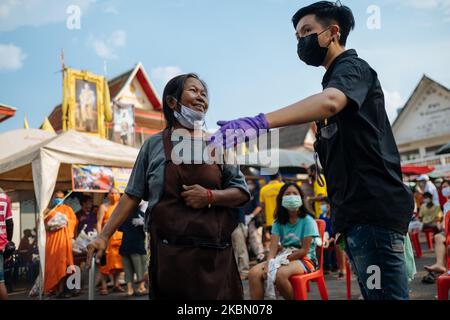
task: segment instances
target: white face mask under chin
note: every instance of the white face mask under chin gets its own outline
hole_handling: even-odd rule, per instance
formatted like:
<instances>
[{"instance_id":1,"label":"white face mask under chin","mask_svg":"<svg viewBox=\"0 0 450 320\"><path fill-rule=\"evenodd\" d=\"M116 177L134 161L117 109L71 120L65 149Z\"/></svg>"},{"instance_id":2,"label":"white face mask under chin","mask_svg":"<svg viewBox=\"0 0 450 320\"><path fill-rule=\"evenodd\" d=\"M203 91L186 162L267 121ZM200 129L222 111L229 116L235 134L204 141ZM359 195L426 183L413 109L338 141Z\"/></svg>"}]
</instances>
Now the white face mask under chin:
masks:
<instances>
[{"instance_id":1,"label":"white face mask under chin","mask_svg":"<svg viewBox=\"0 0 450 320\"><path fill-rule=\"evenodd\" d=\"M174 110L174 116L179 123L184 127L189 129L193 129L197 127L201 127L204 125L205 121L205 114L206 113L193 110L185 106L180 104L181 107L180 112Z\"/></svg>"}]
</instances>

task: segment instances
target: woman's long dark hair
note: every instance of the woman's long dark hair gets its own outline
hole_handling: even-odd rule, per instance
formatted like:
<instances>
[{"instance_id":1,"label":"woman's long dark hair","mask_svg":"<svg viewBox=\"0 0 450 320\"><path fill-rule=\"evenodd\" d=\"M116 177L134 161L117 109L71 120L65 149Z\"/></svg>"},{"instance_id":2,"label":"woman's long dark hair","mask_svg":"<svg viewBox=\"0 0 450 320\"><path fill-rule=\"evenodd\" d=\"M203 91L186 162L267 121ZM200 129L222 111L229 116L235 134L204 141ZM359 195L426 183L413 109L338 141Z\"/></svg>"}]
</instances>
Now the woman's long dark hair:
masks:
<instances>
[{"instance_id":1,"label":"woman's long dark hair","mask_svg":"<svg viewBox=\"0 0 450 320\"><path fill-rule=\"evenodd\" d=\"M188 78L194 78L200 81L204 87L207 94L208 94L207 84L202 80L194 73L188 73L190 74L185 74L177 76L171 79L166 85L163 92L162 102L163 104L163 110L164 116L166 120L167 126L169 129L174 126L175 120L173 113L173 109L170 108L167 99L171 97L175 98L179 103L184 89L185 83Z\"/></svg>"},{"instance_id":2,"label":"woman's long dark hair","mask_svg":"<svg viewBox=\"0 0 450 320\"><path fill-rule=\"evenodd\" d=\"M281 188L277 197L277 207L275 213L275 218L279 224L284 225L289 222L289 213L287 209L282 206L282 200L284 195L286 191L289 187L294 186L298 190L300 195L302 199L303 205L299 208L298 215L299 218L305 218L307 214L314 218L315 218L313 214L308 211L305 206L305 199L304 194L300 187L296 183L289 182L284 184L282 188Z\"/></svg>"}]
</instances>

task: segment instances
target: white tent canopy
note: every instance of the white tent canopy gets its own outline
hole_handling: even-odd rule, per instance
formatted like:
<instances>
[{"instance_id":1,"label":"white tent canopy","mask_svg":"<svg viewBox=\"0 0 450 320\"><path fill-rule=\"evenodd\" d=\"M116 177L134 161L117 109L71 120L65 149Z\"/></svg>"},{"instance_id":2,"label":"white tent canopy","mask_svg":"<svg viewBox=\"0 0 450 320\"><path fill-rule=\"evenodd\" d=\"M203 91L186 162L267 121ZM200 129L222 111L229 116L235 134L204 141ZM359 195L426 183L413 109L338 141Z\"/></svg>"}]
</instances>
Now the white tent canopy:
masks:
<instances>
[{"instance_id":1,"label":"white tent canopy","mask_svg":"<svg viewBox=\"0 0 450 320\"><path fill-rule=\"evenodd\" d=\"M138 151L137 149L125 146L90 135L73 131L69 131L59 135L48 133L47 139L43 139L45 135L42 130L23 129L9 132L0 135L0 150L7 150L0 154L0 185L9 188L17 190L35 190L39 208L45 208L50 200L53 190L56 184L69 190L71 183L71 177L70 164L85 164L131 168L134 164ZM41 202L40 192L50 189L47 201Z\"/></svg>"},{"instance_id":2,"label":"white tent canopy","mask_svg":"<svg viewBox=\"0 0 450 320\"><path fill-rule=\"evenodd\" d=\"M46 131L38 129L19 129L10 131L0 134L0 159L3 159L17 153L51 138L56 136L57 134Z\"/></svg>"},{"instance_id":3,"label":"white tent canopy","mask_svg":"<svg viewBox=\"0 0 450 320\"><path fill-rule=\"evenodd\" d=\"M45 229L43 223L43 212L50 202L55 186L67 189L71 189L71 164L86 164L129 168L133 167L138 153L137 149L122 145L90 135L73 131L68 131L59 135L53 135L43 141L36 137L35 144L25 138L33 135L29 128L5 133L0 136L0 146L11 147L10 151L0 153L0 186L16 190L34 190L38 207L40 220L38 228L38 244L41 261L41 268L45 271ZM35 135L42 138L45 134L39 132ZM8 141L4 141L7 137Z\"/></svg>"}]
</instances>

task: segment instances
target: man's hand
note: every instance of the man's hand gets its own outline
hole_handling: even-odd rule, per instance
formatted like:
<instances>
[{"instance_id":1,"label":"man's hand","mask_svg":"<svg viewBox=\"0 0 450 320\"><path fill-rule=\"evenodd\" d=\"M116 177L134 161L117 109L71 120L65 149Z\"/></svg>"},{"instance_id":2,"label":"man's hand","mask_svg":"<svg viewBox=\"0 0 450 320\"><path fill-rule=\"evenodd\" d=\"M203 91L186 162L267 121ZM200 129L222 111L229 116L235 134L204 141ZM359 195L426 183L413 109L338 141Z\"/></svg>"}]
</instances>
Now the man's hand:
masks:
<instances>
[{"instance_id":1,"label":"man's hand","mask_svg":"<svg viewBox=\"0 0 450 320\"><path fill-rule=\"evenodd\" d=\"M261 113L254 117L246 117L228 121L218 121L217 124L220 128L211 138L211 147L217 147L222 146L226 148L231 148L247 140L249 141L257 138L260 130L269 130L269 125L264 114Z\"/></svg>"},{"instance_id":2,"label":"man's hand","mask_svg":"<svg viewBox=\"0 0 450 320\"><path fill-rule=\"evenodd\" d=\"M185 201L186 205L187 205L195 209L200 209L204 208L208 206L208 190L197 184L195 185L189 186L183 185L183 188L185 191L181 193L181 195Z\"/></svg>"}]
</instances>

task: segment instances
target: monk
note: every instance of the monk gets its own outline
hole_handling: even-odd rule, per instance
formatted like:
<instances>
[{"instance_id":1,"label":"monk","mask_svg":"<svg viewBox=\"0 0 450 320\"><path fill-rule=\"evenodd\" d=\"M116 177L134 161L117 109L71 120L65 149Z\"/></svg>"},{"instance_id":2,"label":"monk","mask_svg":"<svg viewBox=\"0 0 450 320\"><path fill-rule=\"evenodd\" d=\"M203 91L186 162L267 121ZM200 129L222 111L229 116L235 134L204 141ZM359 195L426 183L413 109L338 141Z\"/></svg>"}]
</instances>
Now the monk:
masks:
<instances>
[{"instance_id":1,"label":"monk","mask_svg":"<svg viewBox=\"0 0 450 320\"><path fill-rule=\"evenodd\" d=\"M56 293L57 297L64 298L68 298L68 296L64 296L64 288L68 274L68 266L73 267L72 240L74 237L77 221L76 215L70 206L64 204L64 193L61 191L56 191L54 194L51 207L44 211L44 221L46 228L46 243L45 264L44 293ZM67 222L65 225L55 226L52 220L57 214L67 217ZM74 270L70 269L69 273Z\"/></svg>"},{"instance_id":2,"label":"monk","mask_svg":"<svg viewBox=\"0 0 450 320\"><path fill-rule=\"evenodd\" d=\"M122 232L116 231L110 239L106 251L106 265L99 268L101 274L102 274L100 295L106 295L109 293L107 288L106 279L109 275L113 275L114 287L114 292L126 292L120 285L119 280L119 276L123 269L122 260L119 251L122 240ZM117 205L120 199L120 194L118 190L113 187L108 194L108 203L102 204L99 209L97 219L97 229L99 235L106 224Z\"/></svg>"}]
</instances>

